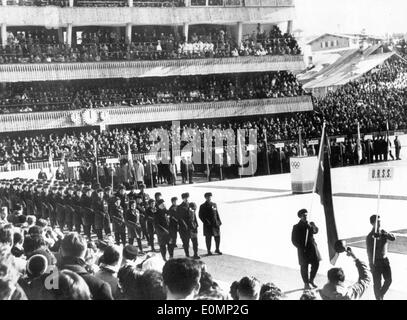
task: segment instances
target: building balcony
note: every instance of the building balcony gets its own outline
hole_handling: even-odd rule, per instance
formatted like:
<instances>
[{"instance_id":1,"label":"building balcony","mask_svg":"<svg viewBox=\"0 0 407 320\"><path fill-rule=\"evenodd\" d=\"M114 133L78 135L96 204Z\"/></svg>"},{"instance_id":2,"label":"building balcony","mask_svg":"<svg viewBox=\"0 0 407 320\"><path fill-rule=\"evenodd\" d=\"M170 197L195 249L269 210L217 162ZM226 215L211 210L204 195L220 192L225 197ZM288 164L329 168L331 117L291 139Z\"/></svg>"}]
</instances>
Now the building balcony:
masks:
<instances>
[{"instance_id":1,"label":"building balcony","mask_svg":"<svg viewBox=\"0 0 407 320\"><path fill-rule=\"evenodd\" d=\"M313 110L313 106L311 96L305 95L303 96L268 99L195 103L150 105L127 107L120 106L112 108L89 109L66 111L7 114L0 115L0 133L10 132L55 129L95 126L161 122L180 120L220 118L247 116L309 111Z\"/></svg>"},{"instance_id":2,"label":"building balcony","mask_svg":"<svg viewBox=\"0 0 407 320\"><path fill-rule=\"evenodd\" d=\"M86 7L33 6L4 5L0 7L1 24L9 26L44 26L48 28L60 28L68 25L79 26L123 26L127 24L138 25L173 25L194 24L232 24L243 21L247 23L279 23L295 19L293 0L246 0L244 5L200 6L193 5L182 7Z\"/></svg>"},{"instance_id":3,"label":"building balcony","mask_svg":"<svg viewBox=\"0 0 407 320\"><path fill-rule=\"evenodd\" d=\"M25 64L16 64L0 65L0 82L12 82L47 81L66 80L89 79L124 78L181 76L196 75L219 74L276 71L286 71L297 72L303 70L305 66L302 55L291 55L277 56L267 55L265 56L252 56L225 58L194 59L176 60L135 61L73 63Z\"/></svg>"}]
</instances>

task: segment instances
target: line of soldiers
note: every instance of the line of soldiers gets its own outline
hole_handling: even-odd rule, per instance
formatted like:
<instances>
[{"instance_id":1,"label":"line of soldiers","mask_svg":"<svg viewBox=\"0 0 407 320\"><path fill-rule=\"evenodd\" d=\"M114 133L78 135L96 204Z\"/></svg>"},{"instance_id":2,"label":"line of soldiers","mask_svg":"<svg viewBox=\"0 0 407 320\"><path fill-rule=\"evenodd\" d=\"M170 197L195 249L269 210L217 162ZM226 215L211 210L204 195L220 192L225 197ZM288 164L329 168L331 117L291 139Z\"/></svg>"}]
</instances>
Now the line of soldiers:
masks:
<instances>
[{"instance_id":1,"label":"line of soldiers","mask_svg":"<svg viewBox=\"0 0 407 320\"><path fill-rule=\"evenodd\" d=\"M136 239L141 254L143 250L141 240L144 238L155 253L154 238L157 234L161 254L166 261L167 251L172 259L178 235L179 233L186 256L189 257L189 245L191 240L194 254L192 258L199 259L198 250L198 221L196 215L197 205L189 200L189 193L182 193L182 203L177 206L177 197L171 198L171 207L167 210L161 193L157 192L152 199L145 191L146 186L141 184L139 193L134 186L128 193L122 184L115 193L109 185L103 189L98 185L92 186L81 181L74 183L66 183L61 181L16 179L12 180L0 180L0 206L8 208L9 212L14 212L17 208L22 206L24 215L33 215L40 219L48 219L52 228L58 227L62 230L82 232L90 239L93 231L101 241L105 237L111 237L113 232L117 244L133 244ZM199 217L203 223L208 255L211 255L211 238L215 236L216 253L221 254L219 249L220 241L220 227L221 223L216 204L211 201L212 193L205 193L206 202L200 206Z\"/></svg>"}]
</instances>

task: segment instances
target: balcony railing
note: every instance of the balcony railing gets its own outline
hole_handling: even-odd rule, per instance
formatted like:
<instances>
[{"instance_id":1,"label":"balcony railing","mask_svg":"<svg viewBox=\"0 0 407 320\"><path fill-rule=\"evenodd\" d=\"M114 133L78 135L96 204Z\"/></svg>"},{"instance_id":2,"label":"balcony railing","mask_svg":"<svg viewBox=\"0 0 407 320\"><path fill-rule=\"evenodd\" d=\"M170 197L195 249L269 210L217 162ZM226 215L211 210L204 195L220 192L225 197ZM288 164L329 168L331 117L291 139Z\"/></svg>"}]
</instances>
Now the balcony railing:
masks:
<instances>
[{"instance_id":1,"label":"balcony railing","mask_svg":"<svg viewBox=\"0 0 407 320\"><path fill-rule=\"evenodd\" d=\"M305 96L265 99L234 101L208 102L200 103L167 104L136 106L122 106L106 108L48 112L6 114L0 115L0 132L11 132L33 130L40 130L79 127L88 126L115 125L133 123L142 123L161 122L177 120L220 118L243 116L248 116L306 111L313 110L313 106L311 96L305 95Z\"/></svg>"},{"instance_id":2,"label":"balcony railing","mask_svg":"<svg viewBox=\"0 0 407 320\"><path fill-rule=\"evenodd\" d=\"M278 71L298 71L303 70L305 66L302 55L294 56L290 55L282 56L252 56L228 58L220 58L200 59L145 61L105 62L75 63L21 64L0 65L0 82L54 81L59 80L92 79L125 78L164 76L180 76L214 74L253 72Z\"/></svg>"},{"instance_id":3,"label":"balcony railing","mask_svg":"<svg viewBox=\"0 0 407 320\"><path fill-rule=\"evenodd\" d=\"M9 6L53 6L66 7L70 6L79 7L127 7L131 6L136 7L182 7L186 6L213 7L235 7L239 6L256 7L289 7L294 6L294 0L153 0L139 1L135 0L131 1L127 0L66 0L6 0L5 3Z\"/></svg>"}]
</instances>

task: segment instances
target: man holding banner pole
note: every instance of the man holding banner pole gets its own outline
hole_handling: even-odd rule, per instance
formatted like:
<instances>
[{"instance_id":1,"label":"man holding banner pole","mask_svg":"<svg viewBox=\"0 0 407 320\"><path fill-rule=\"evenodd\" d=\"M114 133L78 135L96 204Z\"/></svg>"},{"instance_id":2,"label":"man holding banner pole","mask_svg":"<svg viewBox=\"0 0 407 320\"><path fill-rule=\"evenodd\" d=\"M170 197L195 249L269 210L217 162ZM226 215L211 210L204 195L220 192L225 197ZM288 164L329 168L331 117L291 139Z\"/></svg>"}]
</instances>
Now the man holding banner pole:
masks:
<instances>
[{"instance_id":1,"label":"man holding banner pole","mask_svg":"<svg viewBox=\"0 0 407 320\"><path fill-rule=\"evenodd\" d=\"M370 218L370 222L373 227L371 232L367 235L366 240L367 253L372 274L373 277L374 289L376 300L383 300L384 296L388 290L392 282L392 276L391 269L388 257L387 258L388 241L394 241L396 237L392 234L380 229L380 215L372 215ZM385 282L382 285L382 276Z\"/></svg>"}]
</instances>

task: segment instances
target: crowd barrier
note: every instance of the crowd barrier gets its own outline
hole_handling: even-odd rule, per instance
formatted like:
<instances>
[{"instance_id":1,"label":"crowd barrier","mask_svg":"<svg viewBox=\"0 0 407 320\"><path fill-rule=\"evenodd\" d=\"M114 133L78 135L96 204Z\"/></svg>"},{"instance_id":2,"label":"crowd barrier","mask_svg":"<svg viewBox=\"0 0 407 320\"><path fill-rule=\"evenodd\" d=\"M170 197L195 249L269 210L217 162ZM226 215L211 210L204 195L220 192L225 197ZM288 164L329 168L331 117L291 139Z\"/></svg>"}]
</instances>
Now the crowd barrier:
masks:
<instances>
[{"instance_id":1,"label":"crowd barrier","mask_svg":"<svg viewBox=\"0 0 407 320\"><path fill-rule=\"evenodd\" d=\"M37 177L41 168L48 172L50 167L49 161L37 161L39 162L34 162L22 164L18 164L0 165L0 179L7 179L10 177L20 177L20 175L27 175ZM398 130L397 134L401 143L402 149L400 154L402 159L407 157L407 130ZM273 141L268 143L268 150L270 151L272 146L278 148L282 144L287 145L298 142L294 140L280 140L278 141ZM150 157L154 154L148 153L136 153L132 154L132 160L142 160ZM395 155L394 148L394 131L390 131L391 150L394 156ZM62 163L60 159L54 159L53 164L53 168L57 168ZM329 136L331 142L339 139L345 138L344 136ZM281 171L278 169L275 173L279 173L290 172L281 166ZM378 136L384 133L374 132L366 135ZM128 154L120 155L119 160L128 158ZM318 149L319 139L317 138L312 140L317 142L315 153ZM262 148L257 148L257 152L265 152L260 149ZM107 159L105 157L100 157L99 160ZM315 157L316 154L310 155ZM287 166L288 170L291 166ZM356 133L353 137L356 138ZM236 145L230 147L235 147Z\"/></svg>"}]
</instances>

